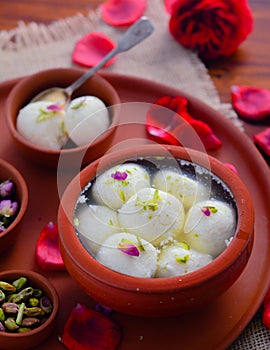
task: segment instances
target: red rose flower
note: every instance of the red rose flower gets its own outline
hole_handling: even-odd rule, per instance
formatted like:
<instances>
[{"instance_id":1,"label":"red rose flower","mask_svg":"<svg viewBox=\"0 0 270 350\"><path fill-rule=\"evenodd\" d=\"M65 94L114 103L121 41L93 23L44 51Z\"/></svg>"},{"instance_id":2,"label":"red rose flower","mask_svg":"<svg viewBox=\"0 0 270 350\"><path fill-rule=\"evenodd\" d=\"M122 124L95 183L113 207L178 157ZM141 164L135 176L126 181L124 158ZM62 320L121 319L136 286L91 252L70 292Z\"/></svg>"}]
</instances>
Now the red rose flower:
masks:
<instances>
[{"instance_id":1,"label":"red rose flower","mask_svg":"<svg viewBox=\"0 0 270 350\"><path fill-rule=\"evenodd\" d=\"M202 59L214 59L220 56L228 56L234 53L238 47L246 38L251 33L253 26L253 19L252 14L246 0L177 0L172 4L171 11L171 17L169 23L169 30L173 37L183 46L197 50Z\"/></svg>"}]
</instances>

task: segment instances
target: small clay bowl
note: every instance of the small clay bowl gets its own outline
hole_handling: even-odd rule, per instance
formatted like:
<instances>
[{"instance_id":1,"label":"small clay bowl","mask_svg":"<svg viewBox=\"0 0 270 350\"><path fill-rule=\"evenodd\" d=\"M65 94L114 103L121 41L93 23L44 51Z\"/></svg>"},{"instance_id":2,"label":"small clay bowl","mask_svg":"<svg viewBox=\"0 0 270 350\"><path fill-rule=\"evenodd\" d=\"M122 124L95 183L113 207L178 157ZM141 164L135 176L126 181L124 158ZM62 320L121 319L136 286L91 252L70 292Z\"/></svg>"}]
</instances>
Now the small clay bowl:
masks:
<instances>
[{"instance_id":1,"label":"small clay bowl","mask_svg":"<svg viewBox=\"0 0 270 350\"><path fill-rule=\"evenodd\" d=\"M68 168L78 166L78 162L83 166L103 155L110 145L119 120L119 109L120 99L118 93L110 83L99 75L95 74L86 82L73 94L72 99L81 96L88 95L92 95L101 99L109 109L111 123L109 128L101 135L88 145L76 147L71 146L70 148L65 146L62 150L54 150L48 149L35 145L24 138L16 129L16 121L20 109L26 105L40 92L51 87L67 87L84 73L83 69L69 68L56 68L39 72L21 79L13 88L9 94L6 101L5 110L6 119L10 133L15 144L22 153L30 160L40 165L51 168L56 168L61 154L61 167Z\"/></svg>"},{"instance_id":2,"label":"small clay bowl","mask_svg":"<svg viewBox=\"0 0 270 350\"><path fill-rule=\"evenodd\" d=\"M44 293L50 300L53 306L52 311L47 320L39 326L30 331L22 333L0 332L0 339L1 349L27 349L32 348L38 345L48 338L53 331L55 327L56 322L59 309L59 298L56 290L49 280L43 276L35 272L27 270L16 270L0 271L0 281L11 282L23 276L27 278L28 283L31 287L41 289Z\"/></svg>"},{"instance_id":3,"label":"small clay bowl","mask_svg":"<svg viewBox=\"0 0 270 350\"><path fill-rule=\"evenodd\" d=\"M0 235L0 253L4 253L8 249L10 245L14 243L18 234L19 234L21 228L22 220L26 212L28 204L28 189L25 181L23 177L17 169L12 165L6 161L0 158L0 180L1 182L9 179L12 180L16 187L15 199L17 200L19 205L19 209L14 220Z\"/></svg>"},{"instance_id":4,"label":"small clay bowl","mask_svg":"<svg viewBox=\"0 0 270 350\"><path fill-rule=\"evenodd\" d=\"M67 188L63 196L59 207L58 220L60 235L60 246L65 265L71 276L83 290L98 302L118 311L132 315L158 317L178 315L195 310L213 300L228 289L237 279L248 262L253 245L254 211L252 200L247 189L239 177L218 160L204 153L175 146L146 145L133 149L123 149L104 156L89 165L74 178ZM213 174L227 186L234 200L237 217L237 227L233 238L227 248L211 262L198 270L178 276L161 278L139 278L116 272L98 262L82 245L75 230L73 222L75 208L81 190L91 181L95 178L98 168L101 172L118 164L135 159L139 160L152 158L161 159L169 155L174 159L187 161L209 170Z\"/></svg>"}]
</instances>

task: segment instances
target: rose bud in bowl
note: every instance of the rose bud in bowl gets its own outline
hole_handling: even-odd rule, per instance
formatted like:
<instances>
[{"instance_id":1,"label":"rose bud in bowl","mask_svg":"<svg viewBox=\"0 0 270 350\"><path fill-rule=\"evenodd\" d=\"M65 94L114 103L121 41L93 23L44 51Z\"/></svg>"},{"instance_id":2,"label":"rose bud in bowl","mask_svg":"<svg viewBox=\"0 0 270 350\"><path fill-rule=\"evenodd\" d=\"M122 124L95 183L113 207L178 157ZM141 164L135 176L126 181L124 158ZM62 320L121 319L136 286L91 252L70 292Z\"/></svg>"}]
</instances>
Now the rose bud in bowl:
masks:
<instances>
[{"instance_id":1,"label":"rose bud in bowl","mask_svg":"<svg viewBox=\"0 0 270 350\"><path fill-rule=\"evenodd\" d=\"M253 242L254 211L252 200L246 187L239 177L221 162L205 153L177 146L145 145L112 152L93 162L72 180L61 199L58 216L60 247L65 265L72 278L95 300L115 310L132 315L147 316L170 316L192 311L210 302L228 289L238 278L248 262Z\"/></svg>"},{"instance_id":2,"label":"rose bud in bowl","mask_svg":"<svg viewBox=\"0 0 270 350\"><path fill-rule=\"evenodd\" d=\"M78 159L85 165L104 154L111 142L119 120L119 108L120 100L117 92L111 84L99 75L97 73L89 79L73 94L70 103L66 104L56 98L52 100L33 101L37 94L46 89L54 86L67 87L84 73L82 69L68 68L56 68L35 73L20 80L13 88L9 94L6 102L5 111L8 127L15 144L22 153L32 161L42 166L53 168L57 167L60 155L62 166L71 167L78 163Z\"/></svg>"},{"instance_id":3,"label":"rose bud in bowl","mask_svg":"<svg viewBox=\"0 0 270 350\"><path fill-rule=\"evenodd\" d=\"M28 191L26 183L20 172L10 163L0 158L0 253L3 253L7 251L10 245L14 243L21 229L22 222L26 212L28 204Z\"/></svg>"}]
</instances>

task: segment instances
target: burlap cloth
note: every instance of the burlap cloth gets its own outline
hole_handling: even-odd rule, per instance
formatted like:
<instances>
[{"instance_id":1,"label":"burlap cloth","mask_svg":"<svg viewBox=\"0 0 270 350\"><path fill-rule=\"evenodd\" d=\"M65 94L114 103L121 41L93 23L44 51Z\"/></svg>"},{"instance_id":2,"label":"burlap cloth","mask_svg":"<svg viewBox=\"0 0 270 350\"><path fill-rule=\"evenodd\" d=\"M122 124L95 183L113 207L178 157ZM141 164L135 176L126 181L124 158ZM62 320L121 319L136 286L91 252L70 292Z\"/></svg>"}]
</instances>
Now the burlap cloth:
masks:
<instances>
[{"instance_id":1,"label":"burlap cloth","mask_svg":"<svg viewBox=\"0 0 270 350\"><path fill-rule=\"evenodd\" d=\"M109 71L146 78L181 89L201 99L219 111L226 117L231 119L238 127L243 128L241 123L232 109L230 104L221 103L216 89L204 65L195 54L181 47L170 35L168 31L168 16L164 9L161 0L152 0L145 14L152 20L155 26L155 31L151 36L137 47L119 56L112 66L105 68ZM82 36L91 31L99 31L104 33L115 40L122 34L123 29L112 27L103 22L97 9L96 13L92 11L86 17L81 14L54 22L48 25L33 23L27 25L21 21L13 30L0 32L0 82L33 73L44 69L58 67L72 67L71 55L75 42ZM229 350L266 349L270 348L270 332L262 325L260 312L259 311L244 331L229 348Z\"/></svg>"}]
</instances>

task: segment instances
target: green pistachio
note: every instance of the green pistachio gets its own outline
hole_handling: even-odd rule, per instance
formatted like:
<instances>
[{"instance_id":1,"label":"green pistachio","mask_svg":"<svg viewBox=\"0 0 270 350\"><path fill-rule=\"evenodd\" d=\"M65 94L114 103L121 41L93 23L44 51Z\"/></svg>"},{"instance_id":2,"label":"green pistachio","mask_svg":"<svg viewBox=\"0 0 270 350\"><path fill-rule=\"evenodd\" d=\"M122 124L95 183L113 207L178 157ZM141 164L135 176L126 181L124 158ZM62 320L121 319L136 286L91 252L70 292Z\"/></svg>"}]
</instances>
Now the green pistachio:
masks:
<instances>
[{"instance_id":1,"label":"green pistachio","mask_svg":"<svg viewBox=\"0 0 270 350\"><path fill-rule=\"evenodd\" d=\"M39 304L39 299L37 298L30 298L28 302L29 306L32 307L40 305Z\"/></svg>"},{"instance_id":2,"label":"green pistachio","mask_svg":"<svg viewBox=\"0 0 270 350\"><path fill-rule=\"evenodd\" d=\"M13 285L9 283L4 281L0 281L0 289L7 292L15 292L16 290L16 289Z\"/></svg>"},{"instance_id":3,"label":"green pistachio","mask_svg":"<svg viewBox=\"0 0 270 350\"><path fill-rule=\"evenodd\" d=\"M31 287L27 287L25 288L18 293L16 297L15 297L13 301L16 303L20 303L26 301L31 295L32 297L33 292L33 288Z\"/></svg>"},{"instance_id":4,"label":"green pistachio","mask_svg":"<svg viewBox=\"0 0 270 350\"><path fill-rule=\"evenodd\" d=\"M20 305L16 319L16 323L19 325L23 324L22 323L23 316L25 308L25 303L21 303Z\"/></svg>"},{"instance_id":5,"label":"green pistachio","mask_svg":"<svg viewBox=\"0 0 270 350\"><path fill-rule=\"evenodd\" d=\"M0 322L3 322L5 319L5 314L3 309L1 307L0 310Z\"/></svg>"},{"instance_id":6,"label":"green pistachio","mask_svg":"<svg viewBox=\"0 0 270 350\"><path fill-rule=\"evenodd\" d=\"M0 303L3 303L4 302L6 297L4 292L1 290L0 291Z\"/></svg>"},{"instance_id":7,"label":"green pistachio","mask_svg":"<svg viewBox=\"0 0 270 350\"><path fill-rule=\"evenodd\" d=\"M18 333L23 333L31 331L31 328L27 327L21 327L18 329Z\"/></svg>"},{"instance_id":8,"label":"green pistachio","mask_svg":"<svg viewBox=\"0 0 270 350\"><path fill-rule=\"evenodd\" d=\"M39 298L43 295L43 294L42 290L38 289L33 289L32 297Z\"/></svg>"},{"instance_id":9,"label":"green pistachio","mask_svg":"<svg viewBox=\"0 0 270 350\"><path fill-rule=\"evenodd\" d=\"M11 331L14 331L18 329L19 327L16 323L14 319L15 318L8 317L4 322L4 324L7 329Z\"/></svg>"},{"instance_id":10,"label":"green pistachio","mask_svg":"<svg viewBox=\"0 0 270 350\"><path fill-rule=\"evenodd\" d=\"M24 315L28 316L29 317L35 317L42 316L44 315L44 311L39 307L31 307L29 308L25 308L24 311Z\"/></svg>"},{"instance_id":11,"label":"green pistachio","mask_svg":"<svg viewBox=\"0 0 270 350\"><path fill-rule=\"evenodd\" d=\"M27 278L25 277L21 277L19 278L12 283L12 285L17 289L15 290L19 290L21 289L25 286L27 282Z\"/></svg>"},{"instance_id":12,"label":"green pistachio","mask_svg":"<svg viewBox=\"0 0 270 350\"><path fill-rule=\"evenodd\" d=\"M14 298L15 299L17 295L18 294L14 293L10 295L9 294L7 301L10 302L14 302Z\"/></svg>"}]
</instances>

